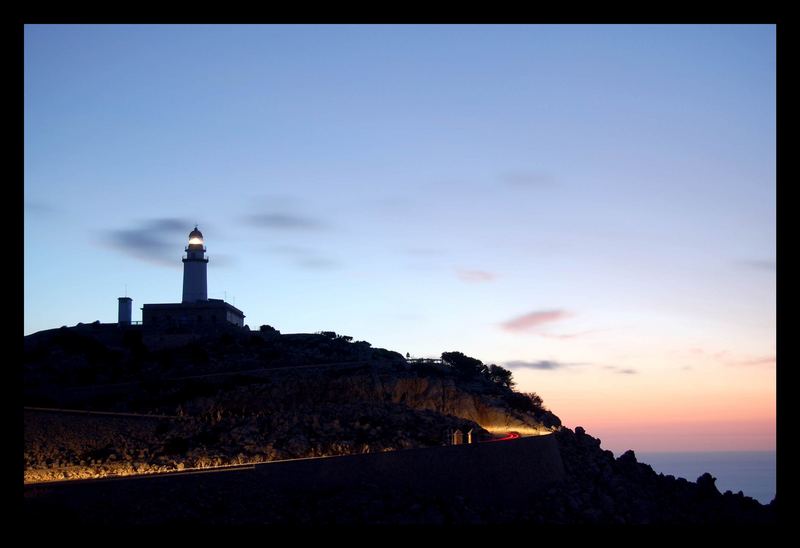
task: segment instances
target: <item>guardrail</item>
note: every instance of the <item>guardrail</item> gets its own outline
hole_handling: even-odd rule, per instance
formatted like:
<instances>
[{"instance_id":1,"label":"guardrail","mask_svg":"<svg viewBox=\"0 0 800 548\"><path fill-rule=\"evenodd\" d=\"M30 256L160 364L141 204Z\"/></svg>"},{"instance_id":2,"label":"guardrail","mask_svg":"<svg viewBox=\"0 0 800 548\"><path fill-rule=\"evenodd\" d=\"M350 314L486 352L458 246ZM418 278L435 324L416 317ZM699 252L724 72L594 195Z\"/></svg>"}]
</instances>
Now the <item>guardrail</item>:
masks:
<instances>
[{"instance_id":1,"label":"guardrail","mask_svg":"<svg viewBox=\"0 0 800 548\"><path fill-rule=\"evenodd\" d=\"M422 364L441 365L445 365L445 363L442 359L430 358L406 358L406 362L410 364Z\"/></svg>"}]
</instances>

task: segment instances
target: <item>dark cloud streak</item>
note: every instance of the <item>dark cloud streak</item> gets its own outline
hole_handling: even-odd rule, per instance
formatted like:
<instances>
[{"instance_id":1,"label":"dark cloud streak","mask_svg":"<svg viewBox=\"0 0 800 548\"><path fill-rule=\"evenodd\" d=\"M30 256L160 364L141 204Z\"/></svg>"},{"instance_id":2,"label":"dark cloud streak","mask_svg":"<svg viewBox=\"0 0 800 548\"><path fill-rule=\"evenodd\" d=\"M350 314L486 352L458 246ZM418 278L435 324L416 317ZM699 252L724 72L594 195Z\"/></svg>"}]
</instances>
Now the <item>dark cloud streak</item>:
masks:
<instances>
[{"instance_id":1,"label":"dark cloud streak","mask_svg":"<svg viewBox=\"0 0 800 548\"><path fill-rule=\"evenodd\" d=\"M505 367L512 369L524 369L545 370L549 371L562 370L578 366L590 365L590 364L561 362L552 360L526 361L519 360L511 361L504 363ZM616 373L629 375L634 374L638 374L637 370L630 368L625 368L608 365L598 366L608 371Z\"/></svg>"},{"instance_id":2,"label":"dark cloud streak","mask_svg":"<svg viewBox=\"0 0 800 548\"><path fill-rule=\"evenodd\" d=\"M289 245L276 245L269 248L272 253L288 258L296 265L305 269L318 270L334 269L342 265L338 261L318 254L315 250L299 246Z\"/></svg>"},{"instance_id":3,"label":"dark cloud streak","mask_svg":"<svg viewBox=\"0 0 800 548\"><path fill-rule=\"evenodd\" d=\"M176 238L185 237L194 225L186 219L174 218L160 218L143 222L137 227L133 228L109 230L103 233L103 241L114 249L137 259L163 266L179 267L179 249L176 245Z\"/></svg>"},{"instance_id":4,"label":"dark cloud streak","mask_svg":"<svg viewBox=\"0 0 800 548\"><path fill-rule=\"evenodd\" d=\"M514 369L526 369L549 370L556 370L576 365L578 364L572 364L548 360L532 361L524 361L519 360L515 361L510 361L505 363L506 367Z\"/></svg>"},{"instance_id":5,"label":"dark cloud streak","mask_svg":"<svg viewBox=\"0 0 800 548\"><path fill-rule=\"evenodd\" d=\"M259 214L248 215L244 218L245 222L253 226L270 229L289 230L299 230L303 231L312 230L320 230L325 228L325 224L310 218L297 215L282 213L263 213Z\"/></svg>"},{"instance_id":6,"label":"dark cloud streak","mask_svg":"<svg viewBox=\"0 0 800 548\"><path fill-rule=\"evenodd\" d=\"M58 210L50 205L42 202L36 201L26 201L24 204L25 211L31 214L38 215L49 216L58 213Z\"/></svg>"},{"instance_id":7,"label":"dark cloud streak","mask_svg":"<svg viewBox=\"0 0 800 548\"><path fill-rule=\"evenodd\" d=\"M471 270L457 269L457 275L460 280L470 283L477 283L493 281L497 278L497 275L491 272L480 270Z\"/></svg>"},{"instance_id":8,"label":"dark cloud streak","mask_svg":"<svg viewBox=\"0 0 800 548\"><path fill-rule=\"evenodd\" d=\"M637 370L630 368L624 368L610 365L606 365L602 368L618 374L628 374L626 375L634 374L638 374Z\"/></svg>"}]
</instances>

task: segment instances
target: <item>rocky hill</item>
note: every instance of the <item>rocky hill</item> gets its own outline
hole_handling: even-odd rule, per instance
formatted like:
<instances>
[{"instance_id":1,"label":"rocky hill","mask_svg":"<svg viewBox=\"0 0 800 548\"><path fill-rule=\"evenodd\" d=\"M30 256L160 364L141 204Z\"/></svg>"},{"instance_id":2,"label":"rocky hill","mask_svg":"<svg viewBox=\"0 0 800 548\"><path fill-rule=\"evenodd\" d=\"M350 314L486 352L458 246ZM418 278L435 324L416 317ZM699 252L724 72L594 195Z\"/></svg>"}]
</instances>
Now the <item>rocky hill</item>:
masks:
<instances>
[{"instance_id":1,"label":"rocky hill","mask_svg":"<svg viewBox=\"0 0 800 548\"><path fill-rule=\"evenodd\" d=\"M544 409L533 407L511 389L484 376L461 371L446 364L410 365L401 355L334 333L282 335L271 329L254 332L237 329L200 336L177 333L149 333L140 329L96 324L46 331L25 338L25 406L37 408L77 409L145 416L59 414L32 410L25 413L25 477L30 480L85 477L318 456L369 452L442 445L452 429L472 430L475 441L491 437L490 431L550 432L561 424L557 417Z\"/></svg>"},{"instance_id":2,"label":"rocky hill","mask_svg":"<svg viewBox=\"0 0 800 548\"><path fill-rule=\"evenodd\" d=\"M664 523L771 524L777 520L777 504L763 505L741 494L719 493L708 473L693 482L656 473L629 451L616 458L582 428L568 429L536 399L514 392L509 372L455 352L445 353L443 363L410 363L399 354L332 333L282 335L273 329L236 329L199 335L179 332L154 333L138 328L93 324L40 332L25 338L24 372L25 434L24 456L26 481L97 477L317 456L375 452L444 445L452 429L470 430L477 441L492 437L492 431L555 435L567 478L519 508L480 507L454 496L429 498L387 493L363 484L357 493L291 493L289 503L274 492L272 506L264 504L263 494L246 492L246 486L221 482L220 491L197 503L191 516L173 518L206 523L315 523L536 523L593 524ZM237 511L204 513L227 488L236 491ZM53 508L40 505L31 498L29 520L51 519ZM261 509L257 514L242 513L250 504ZM90 414L40 409L92 410ZM155 510L149 520L168 519Z\"/></svg>"}]
</instances>

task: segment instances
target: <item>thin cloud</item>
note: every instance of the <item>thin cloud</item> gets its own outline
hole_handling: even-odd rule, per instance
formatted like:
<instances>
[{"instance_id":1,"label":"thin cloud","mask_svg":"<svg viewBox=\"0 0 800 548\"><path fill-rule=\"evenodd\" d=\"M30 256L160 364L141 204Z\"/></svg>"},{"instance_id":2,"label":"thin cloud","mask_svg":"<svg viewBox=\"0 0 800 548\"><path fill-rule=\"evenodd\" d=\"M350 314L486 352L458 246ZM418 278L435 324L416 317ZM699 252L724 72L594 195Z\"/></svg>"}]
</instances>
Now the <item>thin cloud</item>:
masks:
<instances>
[{"instance_id":1,"label":"thin cloud","mask_svg":"<svg viewBox=\"0 0 800 548\"><path fill-rule=\"evenodd\" d=\"M571 316L571 314L563 310L545 310L541 311L535 311L512 319L502 323L501 328L507 331L516 332L521 332L530 331L542 325L562 320Z\"/></svg>"},{"instance_id":2,"label":"thin cloud","mask_svg":"<svg viewBox=\"0 0 800 548\"><path fill-rule=\"evenodd\" d=\"M415 248L407 248L403 251L408 254L413 256L426 257L434 257L443 256L447 254L445 250L437 248L413 247Z\"/></svg>"},{"instance_id":3,"label":"thin cloud","mask_svg":"<svg viewBox=\"0 0 800 548\"><path fill-rule=\"evenodd\" d=\"M502 182L511 186L522 187L542 187L551 185L554 181L553 177L547 173L534 171L518 171L514 172L507 172L499 176Z\"/></svg>"},{"instance_id":4,"label":"thin cloud","mask_svg":"<svg viewBox=\"0 0 800 548\"><path fill-rule=\"evenodd\" d=\"M604 331L608 331L610 329L595 329L593 330L588 330L572 333L559 334L545 333L538 333L541 337L553 339L565 340L578 338L586 336L595 333Z\"/></svg>"},{"instance_id":5,"label":"thin cloud","mask_svg":"<svg viewBox=\"0 0 800 548\"><path fill-rule=\"evenodd\" d=\"M179 231L185 231L188 226L191 230L192 223L187 223L186 219L168 218L163 218L159 219L156 219L149 221L149 229L159 232L172 233Z\"/></svg>"},{"instance_id":6,"label":"thin cloud","mask_svg":"<svg viewBox=\"0 0 800 548\"><path fill-rule=\"evenodd\" d=\"M38 215L52 215L58 212L58 210L49 204L43 202L35 201L26 201L24 204L25 211L31 214Z\"/></svg>"},{"instance_id":7,"label":"thin cloud","mask_svg":"<svg viewBox=\"0 0 800 548\"><path fill-rule=\"evenodd\" d=\"M721 350L713 352L699 347L694 347L688 350L692 354L699 356L711 358L715 360L726 362L731 354L728 350Z\"/></svg>"},{"instance_id":8,"label":"thin cloud","mask_svg":"<svg viewBox=\"0 0 800 548\"><path fill-rule=\"evenodd\" d=\"M767 271L776 271L776 260L743 260L737 262L738 265L746 267L751 269Z\"/></svg>"},{"instance_id":9,"label":"thin cloud","mask_svg":"<svg viewBox=\"0 0 800 548\"><path fill-rule=\"evenodd\" d=\"M238 260L233 255L225 254L214 253L208 255L209 261L213 263L214 267L228 268L236 264Z\"/></svg>"},{"instance_id":10,"label":"thin cloud","mask_svg":"<svg viewBox=\"0 0 800 548\"><path fill-rule=\"evenodd\" d=\"M416 202L407 196L397 195L392 196L385 196L380 198L365 200L365 203L369 209L377 208L385 212L404 214L413 213L415 208Z\"/></svg>"},{"instance_id":11,"label":"thin cloud","mask_svg":"<svg viewBox=\"0 0 800 548\"><path fill-rule=\"evenodd\" d=\"M606 365L602 368L618 374L624 374L628 375L633 374L638 374L637 370L630 368L624 368L610 365Z\"/></svg>"},{"instance_id":12,"label":"thin cloud","mask_svg":"<svg viewBox=\"0 0 800 548\"><path fill-rule=\"evenodd\" d=\"M315 250L305 247L290 245L277 245L269 248L270 251L278 255L288 258L293 264L302 268L314 270L320 270L336 268L342 265L339 262L333 259L319 255Z\"/></svg>"},{"instance_id":13,"label":"thin cloud","mask_svg":"<svg viewBox=\"0 0 800 548\"><path fill-rule=\"evenodd\" d=\"M729 362L729 365L753 366L770 365L776 365L776 356L766 356L750 359L741 360L739 361Z\"/></svg>"},{"instance_id":14,"label":"thin cloud","mask_svg":"<svg viewBox=\"0 0 800 548\"><path fill-rule=\"evenodd\" d=\"M531 361L525 361L518 360L506 362L504 365L509 368L516 369L556 370L576 365L578 364L573 364L549 360Z\"/></svg>"},{"instance_id":15,"label":"thin cloud","mask_svg":"<svg viewBox=\"0 0 800 548\"><path fill-rule=\"evenodd\" d=\"M297 230L301 231L318 230L325 228L324 224L312 218L298 215L283 213L264 213L260 214L247 215L244 219L250 225L262 228L284 230Z\"/></svg>"},{"instance_id":16,"label":"thin cloud","mask_svg":"<svg viewBox=\"0 0 800 548\"><path fill-rule=\"evenodd\" d=\"M180 246L181 238L186 236L194 225L186 219L174 218L159 218L141 222L138 227L105 231L102 235L103 242L116 250L139 260L162 266L180 267L179 259L182 250Z\"/></svg>"},{"instance_id":17,"label":"thin cloud","mask_svg":"<svg viewBox=\"0 0 800 548\"><path fill-rule=\"evenodd\" d=\"M563 362L552 360L526 361L522 360L508 361L504 364L507 368L514 369L528 369L554 371L557 370L563 370L574 367L592 365L590 364L575 362ZM637 370L630 368L625 368L608 365L595 366L593 367L599 367L605 370L619 374L624 374L629 375L634 374L638 374Z\"/></svg>"},{"instance_id":18,"label":"thin cloud","mask_svg":"<svg viewBox=\"0 0 800 548\"><path fill-rule=\"evenodd\" d=\"M492 281L496 279L497 275L491 272L480 270L471 270L457 269L457 275L460 280L471 283L476 283Z\"/></svg>"},{"instance_id":19,"label":"thin cloud","mask_svg":"<svg viewBox=\"0 0 800 548\"><path fill-rule=\"evenodd\" d=\"M295 262L299 266L307 269L318 270L323 270L335 268L341 265L339 262L329 258L312 256L299 259Z\"/></svg>"},{"instance_id":20,"label":"thin cloud","mask_svg":"<svg viewBox=\"0 0 800 548\"><path fill-rule=\"evenodd\" d=\"M268 248L271 252L278 254L289 256L305 256L313 252L308 248L299 246L289 245L275 245Z\"/></svg>"},{"instance_id":21,"label":"thin cloud","mask_svg":"<svg viewBox=\"0 0 800 548\"><path fill-rule=\"evenodd\" d=\"M730 366L776 366L776 356L770 355L751 357L742 357L727 350L712 352L699 347L694 347L688 350L692 354L704 358L711 359L723 365Z\"/></svg>"}]
</instances>

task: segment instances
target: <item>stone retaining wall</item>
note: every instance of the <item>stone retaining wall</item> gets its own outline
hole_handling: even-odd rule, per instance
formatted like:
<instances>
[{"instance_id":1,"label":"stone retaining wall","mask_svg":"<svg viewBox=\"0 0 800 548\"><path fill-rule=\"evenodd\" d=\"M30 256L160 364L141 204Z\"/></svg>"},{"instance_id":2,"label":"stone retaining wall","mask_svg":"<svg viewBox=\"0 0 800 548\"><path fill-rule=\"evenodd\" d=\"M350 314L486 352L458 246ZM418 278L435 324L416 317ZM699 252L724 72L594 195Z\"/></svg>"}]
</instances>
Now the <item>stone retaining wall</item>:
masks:
<instances>
[{"instance_id":1,"label":"stone retaining wall","mask_svg":"<svg viewBox=\"0 0 800 548\"><path fill-rule=\"evenodd\" d=\"M255 470L269 485L279 489L335 489L348 486L370 485L389 490L413 488L414 492L426 495L455 494L471 499L513 504L535 494L544 486L564 478L564 470L555 436L544 435L502 441L453 446L436 447L315 459L306 459L257 465Z\"/></svg>"},{"instance_id":2,"label":"stone retaining wall","mask_svg":"<svg viewBox=\"0 0 800 548\"><path fill-rule=\"evenodd\" d=\"M25 518L28 523L103 525L128 525L176 523L229 524L299 523L380 522L384 519L400 522L436 522L480 519L493 513L523 511L549 484L564 478L564 469L555 436L547 435L498 442L277 462L236 470L223 470L189 474L169 474L88 481L25 485Z\"/></svg>"}]
</instances>

